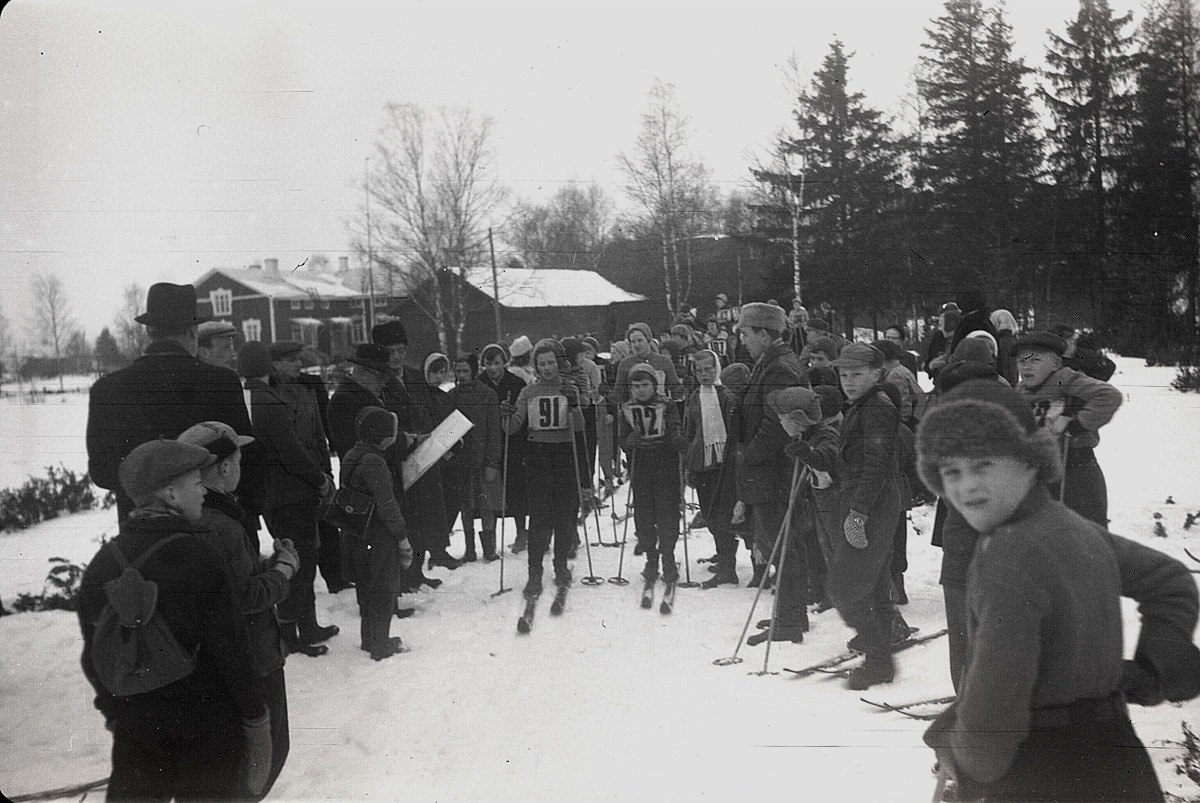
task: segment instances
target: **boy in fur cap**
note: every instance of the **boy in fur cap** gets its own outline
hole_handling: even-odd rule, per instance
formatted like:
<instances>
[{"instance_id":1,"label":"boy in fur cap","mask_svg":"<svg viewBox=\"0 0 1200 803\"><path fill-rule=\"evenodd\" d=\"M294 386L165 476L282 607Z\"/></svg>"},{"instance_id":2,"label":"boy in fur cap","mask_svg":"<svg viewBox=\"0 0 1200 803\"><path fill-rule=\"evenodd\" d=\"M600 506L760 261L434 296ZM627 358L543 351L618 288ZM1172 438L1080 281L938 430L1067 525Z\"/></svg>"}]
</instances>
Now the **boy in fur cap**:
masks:
<instances>
[{"instance_id":1,"label":"boy in fur cap","mask_svg":"<svg viewBox=\"0 0 1200 803\"><path fill-rule=\"evenodd\" d=\"M931 726L924 740L937 751L940 771L964 786L962 799L1107 801L1163 800L1151 761L1129 721L1125 700L1141 704L1190 698L1200 690L1192 633L1197 619L1197 590L1184 565L1156 551L1113 535L1052 499L1045 487L1059 479L1062 469L1058 445L1052 433L1039 429L1026 401L1013 389L968 383L949 395L923 419L917 438L920 474L929 487L953 506L980 535L968 576L968 657L956 703ZM1121 594L1137 599L1143 623L1134 660L1123 662Z\"/></svg>"}]
</instances>

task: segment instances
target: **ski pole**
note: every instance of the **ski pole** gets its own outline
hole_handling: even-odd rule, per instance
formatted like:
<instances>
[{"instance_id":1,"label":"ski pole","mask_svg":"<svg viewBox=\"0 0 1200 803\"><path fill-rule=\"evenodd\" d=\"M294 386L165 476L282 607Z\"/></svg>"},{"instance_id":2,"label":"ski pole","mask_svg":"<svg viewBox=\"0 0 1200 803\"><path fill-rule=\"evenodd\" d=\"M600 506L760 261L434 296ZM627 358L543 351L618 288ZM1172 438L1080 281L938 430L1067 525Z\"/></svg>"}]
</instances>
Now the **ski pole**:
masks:
<instances>
[{"instance_id":1,"label":"ski pole","mask_svg":"<svg viewBox=\"0 0 1200 803\"><path fill-rule=\"evenodd\" d=\"M597 586L604 584L604 579L594 575L590 547L590 541L586 527L586 516L585 519L583 541L588 564L588 575L581 579L581 584L589 586ZM576 486L582 494L582 480L578 456L578 451L573 428L570 433L570 440L572 452L572 461L576 478ZM599 521L597 516L597 526L599 530Z\"/></svg>"},{"instance_id":2,"label":"ski pole","mask_svg":"<svg viewBox=\"0 0 1200 803\"><path fill-rule=\"evenodd\" d=\"M1067 483L1067 462L1069 458L1069 452L1071 437L1069 432L1064 431L1063 436L1062 461L1062 478L1060 483L1059 496L1059 503L1064 502Z\"/></svg>"},{"instance_id":3,"label":"ski pole","mask_svg":"<svg viewBox=\"0 0 1200 803\"><path fill-rule=\"evenodd\" d=\"M503 452L502 486L501 493L500 550L500 573L499 590L490 596L495 597L512 590L511 588L505 588L504 583L505 556L506 546L506 533L505 526L508 513L506 504L509 448L509 434L506 430L504 437Z\"/></svg>"},{"instance_id":4,"label":"ski pole","mask_svg":"<svg viewBox=\"0 0 1200 803\"><path fill-rule=\"evenodd\" d=\"M754 597L742 631L732 656L715 659L712 663L719 666L723 666L741 663L743 659L738 654L747 634L759 600L768 580L769 574L769 568L774 562L776 556L781 546L784 533L784 524L781 524L770 555Z\"/></svg>"},{"instance_id":5,"label":"ski pole","mask_svg":"<svg viewBox=\"0 0 1200 803\"><path fill-rule=\"evenodd\" d=\"M606 546L603 540L598 504L590 478L588 491L592 507L592 511L597 531L597 546ZM588 455L588 446L585 426L581 433L583 444L583 455ZM594 464L589 467L589 472L594 468Z\"/></svg>"},{"instance_id":6,"label":"ski pole","mask_svg":"<svg viewBox=\"0 0 1200 803\"><path fill-rule=\"evenodd\" d=\"M631 509L634 505L632 482L629 483L625 512L625 520L620 545L619 569L618 576L609 578L607 582L620 586L628 585L629 581L623 578L623 558L625 553ZM630 452L630 473L632 474L633 463L636 452ZM614 539L615 535L615 517L614 519ZM614 502L614 518L615 516L615 500Z\"/></svg>"},{"instance_id":7,"label":"ski pole","mask_svg":"<svg viewBox=\"0 0 1200 803\"><path fill-rule=\"evenodd\" d=\"M685 581L677 585L684 588L692 588L697 587L701 584L690 579L690 561L688 544L691 528L687 510L686 497L687 487L682 459L679 465L680 489L680 503L682 522L681 527L683 538L683 546L685 570Z\"/></svg>"},{"instance_id":8,"label":"ski pole","mask_svg":"<svg viewBox=\"0 0 1200 803\"><path fill-rule=\"evenodd\" d=\"M787 509L782 527L783 546L780 552L780 558L777 573L776 589L768 631L768 637L764 657L763 669L757 674L762 675L770 674L768 670L770 653L778 615L779 600L782 595L782 585L785 581L784 571L791 533L791 524L801 480L807 475L807 466L802 473L799 460L795 460L793 467L791 490Z\"/></svg>"}]
</instances>

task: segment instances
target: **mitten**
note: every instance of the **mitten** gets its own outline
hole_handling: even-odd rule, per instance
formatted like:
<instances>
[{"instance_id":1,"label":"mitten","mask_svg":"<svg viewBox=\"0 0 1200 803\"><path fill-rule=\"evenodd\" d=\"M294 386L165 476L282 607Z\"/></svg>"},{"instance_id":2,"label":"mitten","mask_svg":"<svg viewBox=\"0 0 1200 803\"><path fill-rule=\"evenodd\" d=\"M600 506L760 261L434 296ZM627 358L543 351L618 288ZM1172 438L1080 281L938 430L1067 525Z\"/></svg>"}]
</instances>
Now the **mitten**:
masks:
<instances>
[{"instance_id":1,"label":"mitten","mask_svg":"<svg viewBox=\"0 0 1200 803\"><path fill-rule=\"evenodd\" d=\"M300 558L297 551L289 539L275 539L273 544L275 551L273 556L274 564L273 568L277 569L289 580L295 575L300 566Z\"/></svg>"},{"instance_id":2,"label":"mitten","mask_svg":"<svg viewBox=\"0 0 1200 803\"><path fill-rule=\"evenodd\" d=\"M406 538L400 541L398 546L399 556L401 567L405 570L409 569L413 562L414 558L414 553L409 540Z\"/></svg>"},{"instance_id":3,"label":"mitten","mask_svg":"<svg viewBox=\"0 0 1200 803\"><path fill-rule=\"evenodd\" d=\"M245 786L253 796L261 795L269 778L272 755L272 747L269 712L265 711L262 715L256 718L243 720L243 730L244 740L240 765L240 776Z\"/></svg>"},{"instance_id":4,"label":"mitten","mask_svg":"<svg viewBox=\"0 0 1200 803\"><path fill-rule=\"evenodd\" d=\"M1123 675L1121 680L1120 689L1129 703L1142 706L1156 706L1165 700L1158 678L1149 670L1135 660L1125 660L1123 664Z\"/></svg>"},{"instance_id":5,"label":"mitten","mask_svg":"<svg viewBox=\"0 0 1200 803\"><path fill-rule=\"evenodd\" d=\"M864 549L868 547L868 541L866 531L867 516L851 510L844 522L844 532L846 539L850 545L857 549Z\"/></svg>"},{"instance_id":6,"label":"mitten","mask_svg":"<svg viewBox=\"0 0 1200 803\"><path fill-rule=\"evenodd\" d=\"M814 453L813 447L808 442L798 438L793 438L788 443L784 451L788 456L799 460L806 465L809 465Z\"/></svg>"}]
</instances>

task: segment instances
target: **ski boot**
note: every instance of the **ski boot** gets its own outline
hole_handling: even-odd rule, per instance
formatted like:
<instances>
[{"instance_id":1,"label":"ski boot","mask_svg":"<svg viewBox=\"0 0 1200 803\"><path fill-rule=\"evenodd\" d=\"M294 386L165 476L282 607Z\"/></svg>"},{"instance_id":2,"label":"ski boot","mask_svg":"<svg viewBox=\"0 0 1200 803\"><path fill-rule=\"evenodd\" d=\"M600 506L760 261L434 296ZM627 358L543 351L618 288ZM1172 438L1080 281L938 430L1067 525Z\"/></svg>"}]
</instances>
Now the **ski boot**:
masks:
<instances>
[{"instance_id":1,"label":"ski boot","mask_svg":"<svg viewBox=\"0 0 1200 803\"><path fill-rule=\"evenodd\" d=\"M880 654L868 654L863 664L851 671L846 684L848 689L859 691L865 690L876 684L891 683L895 677L895 664L890 652Z\"/></svg>"},{"instance_id":2,"label":"ski boot","mask_svg":"<svg viewBox=\"0 0 1200 803\"><path fill-rule=\"evenodd\" d=\"M540 567L530 568L527 582L523 589L523 594L527 599L531 598L535 598L541 595L543 588L543 569Z\"/></svg>"},{"instance_id":3,"label":"ski boot","mask_svg":"<svg viewBox=\"0 0 1200 803\"><path fill-rule=\"evenodd\" d=\"M307 645L315 645L328 640L340 632L340 628L336 625L320 626L317 622L315 611L310 611L303 616L298 624L298 639L300 643Z\"/></svg>"},{"instance_id":4,"label":"ski boot","mask_svg":"<svg viewBox=\"0 0 1200 803\"><path fill-rule=\"evenodd\" d=\"M716 563L716 570L713 576L701 583L701 589L710 589L715 588L722 584L729 584L736 585L740 582L738 577L734 568L734 561L733 557L718 556Z\"/></svg>"},{"instance_id":5,"label":"ski boot","mask_svg":"<svg viewBox=\"0 0 1200 803\"><path fill-rule=\"evenodd\" d=\"M511 547L512 554L518 554L522 552L527 548L528 542L528 536L527 531L523 529L519 529L516 537Z\"/></svg>"},{"instance_id":6,"label":"ski boot","mask_svg":"<svg viewBox=\"0 0 1200 803\"><path fill-rule=\"evenodd\" d=\"M480 540L482 548L484 561L489 563L499 559L499 556L496 551L496 544L495 531L484 531L480 532Z\"/></svg>"}]
</instances>

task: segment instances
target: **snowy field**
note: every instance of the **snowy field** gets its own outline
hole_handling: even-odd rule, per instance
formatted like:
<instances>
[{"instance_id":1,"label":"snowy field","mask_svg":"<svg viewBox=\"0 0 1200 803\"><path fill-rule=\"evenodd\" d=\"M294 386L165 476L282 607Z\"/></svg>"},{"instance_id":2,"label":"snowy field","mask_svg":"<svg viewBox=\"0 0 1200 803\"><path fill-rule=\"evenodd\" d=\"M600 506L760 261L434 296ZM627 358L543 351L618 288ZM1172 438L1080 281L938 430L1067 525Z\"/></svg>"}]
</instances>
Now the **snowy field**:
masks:
<instances>
[{"instance_id":1,"label":"snowy field","mask_svg":"<svg viewBox=\"0 0 1200 803\"><path fill-rule=\"evenodd\" d=\"M504 582L516 590L497 597L499 563L430 571L446 584L413 598L418 615L392 625L414 651L377 664L357 649L357 615L351 591L330 597L317 580L320 620L342 626L325 658L291 657L287 666L293 749L272 796L276 799L701 800L762 799L926 801L933 791L932 754L920 741L925 724L868 707L837 678L754 674L763 668L763 647L741 649L745 663L718 668L711 661L732 654L754 593L747 588L679 589L673 616L638 608L639 585L586 587L576 582L563 617L549 616L549 594L543 597L532 635L515 634L525 565L510 555ZM6 714L0 729L0 789L8 797L105 777L110 742L78 666L80 639L73 614L41 613L0 618L0 694ZM1114 529L1186 560L1185 547L1200 556L1200 526L1184 531L1185 513L1200 511L1200 397L1169 390L1173 369L1145 368L1136 360L1120 360L1114 382L1126 395L1125 406L1104 432L1098 455L1108 477ZM52 555L85 562L94 553L100 533L115 531L115 511L98 511L47 522L23 533L0 535L0 598L39 589ZM4 481L60 459L72 468L82 466L86 395L25 410L3 405ZM932 507L913 512L906 619L928 633L944 625L937 577L941 551L928 545ZM897 682L871 689L866 697L896 703L950 695L943 638L900 654ZM1185 705L1133 710L1135 722L1156 760L1165 789L1183 796L1200 792L1169 765L1184 720L1200 726L1200 700ZM774 645L769 670L807 665L841 652L849 633L832 611L815 617L804 645ZM619 549L592 547L595 575L617 575ZM709 576L694 560L712 553L711 539L701 531L689 543L693 580ZM635 578L642 562L625 554L624 577ZM1132 647L1137 612L1127 605L1127 640ZM577 580L589 572L583 549L574 569ZM1161 513L1167 539L1154 536L1155 513ZM748 559L741 551L738 570L748 580ZM604 541L614 540L610 523L603 519ZM462 552L458 534L450 552Z\"/></svg>"}]
</instances>

